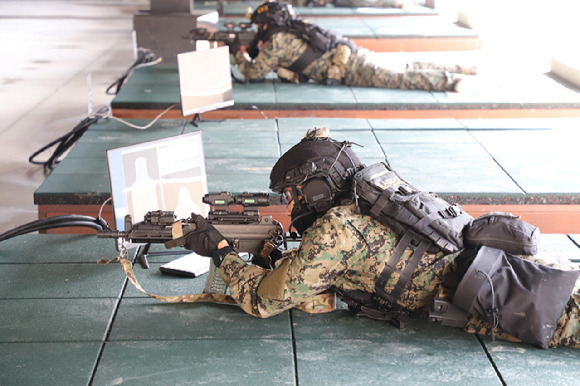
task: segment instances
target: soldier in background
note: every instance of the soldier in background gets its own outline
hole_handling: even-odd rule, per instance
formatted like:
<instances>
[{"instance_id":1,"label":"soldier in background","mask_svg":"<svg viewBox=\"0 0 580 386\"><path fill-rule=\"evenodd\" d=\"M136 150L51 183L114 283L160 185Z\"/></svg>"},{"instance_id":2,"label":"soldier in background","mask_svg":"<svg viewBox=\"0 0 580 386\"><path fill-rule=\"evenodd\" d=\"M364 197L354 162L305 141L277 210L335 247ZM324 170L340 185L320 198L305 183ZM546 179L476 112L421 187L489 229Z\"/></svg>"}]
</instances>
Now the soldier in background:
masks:
<instances>
[{"instance_id":1,"label":"soldier in background","mask_svg":"<svg viewBox=\"0 0 580 386\"><path fill-rule=\"evenodd\" d=\"M263 79L271 72L276 72L279 78L295 83L311 80L329 84L345 84L350 86L441 91L460 91L468 77L476 73L474 67L463 67L458 65L446 66L429 63L415 63L408 65L406 71L398 72L377 66L371 59L369 50L357 48L353 42L336 33L325 30L314 24L304 22L296 16L291 5L277 2L269 2L258 7L251 16L251 21L258 26L258 32L254 41L247 49L248 59L245 54L235 48L230 47L231 52L236 52L234 60L245 79L249 81L258 81Z\"/></svg>"},{"instance_id":2,"label":"soldier in background","mask_svg":"<svg viewBox=\"0 0 580 386\"><path fill-rule=\"evenodd\" d=\"M269 188L286 196L293 226L301 233L302 238L299 248L284 252L271 269L245 263L215 228L201 218L199 229L188 236L185 246L201 255L212 256L221 276L229 286L230 293L245 312L259 318L266 318L304 303L316 295L329 291L335 292L360 316L366 316L398 323L408 315L425 316L435 298L444 298L452 294L471 263L473 250L463 249L451 254L424 252L412 274L407 278L395 303L387 301L377 293L384 292L390 297L403 279L393 276L385 283L381 281L381 273L399 245L398 236L388 227L372 217L359 213L353 201L352 188L352 177L363 165L347 141L339 142L330 138L327 129L309 130L304 139L285 153L272 168ZM547 338L551 347L564 346L580 348L580 297L577 283L573 293L560 294L565 308L561 314L553 315L558 321L552 336ZM497 338L517 340L478 315L472 315L464 326L464 330L471 333L486 334L494 333ZM541 276L549 266L572 270L570 262L543 252L525 258L544 265ZM413 250L407 247L397 264L409 265L413 256ZM501 304L496 304L505 315L509 310L501 310ZM525 289L523 296L528 296Z\"/></svg>"},{"instance_id":3,"label":"soldier in background","mask_svg":"<svg viewBox=\"0 0 580 386\"><path fill-rule=\"evenodd\" d=\"M298 6L303 7L303 6L324 7L329 5L336 7L355 7L353 8L362 7L385 8L406 8L415 5L415 1L405 0L292 0L287 2L294 6Z\"/></svg>"}]
</instances>

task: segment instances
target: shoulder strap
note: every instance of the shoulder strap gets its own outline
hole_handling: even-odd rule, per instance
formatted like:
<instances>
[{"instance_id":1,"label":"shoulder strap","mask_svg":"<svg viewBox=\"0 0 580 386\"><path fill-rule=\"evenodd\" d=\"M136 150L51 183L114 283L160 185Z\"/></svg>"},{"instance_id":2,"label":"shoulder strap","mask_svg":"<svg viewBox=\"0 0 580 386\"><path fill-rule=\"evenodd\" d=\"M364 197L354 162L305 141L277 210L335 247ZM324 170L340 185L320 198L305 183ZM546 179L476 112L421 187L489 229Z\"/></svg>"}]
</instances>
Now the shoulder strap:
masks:
<instances>
[{"instance_id":1,"label":"shoulder strap","mask_svg":"<svg viewBox=\"0 0 580 386\"><path fill-rule=\"evenodd\" d=\"M393 303L396 303L417 267L423 255L433 243L410 229L408 229L397 245L396 249L391 255L387 263L375 285L375 292L381 297ZM395 267L408 247L414 252L402 271ZM385 292L385 287L394 272L399 273L399 279L393 291L390 293Z\"/></svg>"}]
</instances>

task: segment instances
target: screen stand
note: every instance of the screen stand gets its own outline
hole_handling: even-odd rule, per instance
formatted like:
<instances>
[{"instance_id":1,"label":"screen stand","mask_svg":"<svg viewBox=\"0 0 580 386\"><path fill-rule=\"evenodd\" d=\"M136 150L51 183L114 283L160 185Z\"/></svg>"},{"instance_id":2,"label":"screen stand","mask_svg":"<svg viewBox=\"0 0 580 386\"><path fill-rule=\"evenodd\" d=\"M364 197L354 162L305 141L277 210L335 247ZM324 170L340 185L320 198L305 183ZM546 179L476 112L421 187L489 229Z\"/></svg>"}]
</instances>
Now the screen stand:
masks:
<instances>
[{"instance_id":1,"label":"screen stand","mask_svg":"<svg viewBox=\"0 0 580 386\"><path fill-rule=\"evenodd\" d=\"M199 113L196 113L193 118L191 122L190 123L196 127L199 127L198 123L196 123L201 121L201 117L200 117Z\"/></svg>"}]
</instances>

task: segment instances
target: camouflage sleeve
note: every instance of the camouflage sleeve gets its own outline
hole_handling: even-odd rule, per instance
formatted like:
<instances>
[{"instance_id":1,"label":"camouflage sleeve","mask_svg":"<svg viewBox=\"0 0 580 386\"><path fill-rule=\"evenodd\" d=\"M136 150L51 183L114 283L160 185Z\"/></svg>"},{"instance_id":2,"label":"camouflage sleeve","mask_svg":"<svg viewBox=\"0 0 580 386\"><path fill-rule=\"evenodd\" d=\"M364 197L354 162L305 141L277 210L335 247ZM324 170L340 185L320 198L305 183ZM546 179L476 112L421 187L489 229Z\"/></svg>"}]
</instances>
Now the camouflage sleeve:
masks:
<instances>
[{"instance_id":1,"label":"camouflage sleeve","mask_svg":"<svg viewBox=\"0 0 580 386\"><path fill-rule=\"evenodd\" d=\"M274 47L273 40L270 40L264 44L258 55L253 61L249 61L242 52L238 52L235 57L235 60L241 74L248 80L259 80L265 78L270 72L275 71L278 65L278 59Z\"/></svg>"},{"instance_id":2,"label":"camouflage sleeve","mask_svg":"<svg viewBox=\"0 0 580 386\"><path fill-rule=\"evenodd\" d=\"M302 303L310 297L325 291L331 287L343 274L346 269L346 261L350 255L354 254L360 246L357 242L350 243L346 250L344 240L358 240L358 238L346 224L323 217L304 235L300 247L285 254L285 257L278 262L274 270L267 270L247 264L234 254L227 255L220 269L220 274L229 285L231 294L241 306L244 311L257 317L265 318L279 313Z\"/></svg>"}]
</instances>

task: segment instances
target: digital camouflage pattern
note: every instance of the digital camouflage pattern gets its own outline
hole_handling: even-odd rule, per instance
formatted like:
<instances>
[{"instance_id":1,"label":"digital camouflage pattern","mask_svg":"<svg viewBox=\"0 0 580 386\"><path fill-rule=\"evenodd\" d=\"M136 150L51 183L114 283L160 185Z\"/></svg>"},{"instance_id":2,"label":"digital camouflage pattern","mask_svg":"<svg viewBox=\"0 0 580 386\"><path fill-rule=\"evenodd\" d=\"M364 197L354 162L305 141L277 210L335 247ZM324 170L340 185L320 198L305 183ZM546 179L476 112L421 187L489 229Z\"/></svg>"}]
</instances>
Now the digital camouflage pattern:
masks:
<instances>
[{"instance_id":1,"label":"digital camouflage pattern","mask_svg":"<svg viewBox=\"0 0 580 386\"><path fill-rule=\"evenodd\" d=\"M333 207L312 225L304 234L299 248L287 252L273 271L246 264L235 254L228 255L221 264L220 273L229 285L231 294L246 312L258 317L269 317L303 302L306 298L334 287L344 291L359 290L373 293L377 281L397 243L395 234L378 221L368 216L356 214L354 205ZM454 268L453 261L457 254L446 255L439 254L425 254L399 301L400 305L410 310L426 310L431 306L436 289L442 283L444 276ZM280 281L281 285L277 297L260 296L260 283L273 277ZM399 279L395 273L386 284L386 291L391 292ZM411 250L407 250L399 263L398 268L402 269L411 256Z\"/></svg>"},{"instance_id":2,"label":"digital camouflage pattern","mask_svg":"<svg viewBox=\"0 0 580 386\"><path fill-rule=\"evenodd\" d=\"M366 87L429 90L438 91L453 91L455 86L461 75L448 71L459 67L455 66L447 67L428 63L416 64L403 72L396 72L376 65L369 58L370 52L365 49L359 48L358 52L351 54L345 67L346 75L342 80L345 85ZM252 62L247 59L242 52L238 52L235 57L235 61L244 77L249 80L256 80L265 78L270 72L276 72L279 67L287 69L300 57L307 47L307 43L293 34L286 32L280 32L264 43L259 54ZM327 75L336 49L333 49L314 61L304 69L303 74L317 83L327 81Z\"/></svg>"},{"instance_id":3,"label":"digital camouflage pattern","mask_svg":"<svg viewBox=\"0 0 580 386\"><path fill-rule=\"evenodd\" d=\"M354 204L332 208L315 222L304 234L299 248L286 252L283 258L278 261L273 271L247 264L234 253L227 255L220 268L220 274L229 285L231 295L247 313L263 318L270 317L304 302L308 298L335 287L342 291L357 290L374 293L375 285L398 241L395 235L390 229L369 216L357 214ZM425 253L398 302L400 306L418 313L426 313L432 305L434 297L452 297L452 293L444 285L446 277L457 270L456 253L450 255ZM561 345L580 348L580 297L576 290L560 320L552 341L552 346ZM491 324L473 315L465 328L467 332L490 335ZM541 252L536 255L523 257L531 260L557 267L572 267L570 263ZM412 253L408 248L397 265L398 271L403 270ZM384 289L391 294L399 278L394 273ZM498 329L494 332L497 338L518 341ZM270 285L278 282L278 287Z\"/></svg>"},{"instance_id":4,"label":"digital camouflage pattern","mask_svg":"<svg viewBox=\"0 0 580 386\"><path fill-rule=\"evenodd\" d=\"M310 5L323 7L331 4L338 7L363 7L386 8L401 8L408 5L414 5L414 2L407 0L337 0L314 0L310 1L306 0L293 0L288 2L294 6L306 6Z\"/></svg>"}]
</instances>

